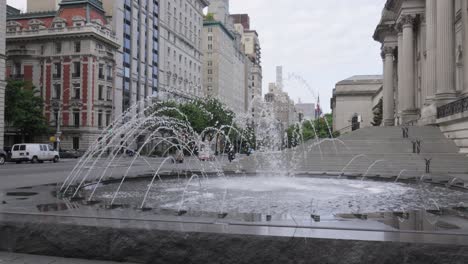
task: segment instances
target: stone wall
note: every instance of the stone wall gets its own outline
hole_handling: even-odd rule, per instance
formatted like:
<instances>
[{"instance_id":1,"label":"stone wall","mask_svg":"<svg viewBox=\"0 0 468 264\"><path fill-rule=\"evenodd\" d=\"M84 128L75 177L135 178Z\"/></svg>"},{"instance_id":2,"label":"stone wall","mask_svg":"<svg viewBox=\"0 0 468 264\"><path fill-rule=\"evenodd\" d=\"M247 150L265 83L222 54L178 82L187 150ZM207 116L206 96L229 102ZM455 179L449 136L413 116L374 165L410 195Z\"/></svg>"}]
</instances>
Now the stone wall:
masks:
<instances>
[{"instance_id":1,"label":"stone wall","mask_svg":"<svg viewBox=\"0 0 468 264\"><path fill-rule=\"evenodd\" d=\"M113 224L100 227L81 225L37 222L33 223L13 221L0 223L0 251L13 252L74 258L121 261L128 261L138 263L237 263L266 263L277 264L297 263L322 264L326 263L345 264L381 263L386 264L465 264L468 257L468 247L460 245L359 241L355 240L325 239L297 237L284 237L179 231L147 229L146 224L141 223L139 228L129 228L119 221Z\"/></svg>"},{"instance_id":2,"label":"stone wall","mask_svg":"<svg viewBox=\"0 0 468 264\"><path fill-rule=\"evenodd\" d=\"M452 139L455 143L460 149L460 153L464 153L468 155L468 113L464 112L466 113L461 113L450 116L445 118L437 119L437 123L444 134L447 138Z\"/></svg>"}]
</instances>

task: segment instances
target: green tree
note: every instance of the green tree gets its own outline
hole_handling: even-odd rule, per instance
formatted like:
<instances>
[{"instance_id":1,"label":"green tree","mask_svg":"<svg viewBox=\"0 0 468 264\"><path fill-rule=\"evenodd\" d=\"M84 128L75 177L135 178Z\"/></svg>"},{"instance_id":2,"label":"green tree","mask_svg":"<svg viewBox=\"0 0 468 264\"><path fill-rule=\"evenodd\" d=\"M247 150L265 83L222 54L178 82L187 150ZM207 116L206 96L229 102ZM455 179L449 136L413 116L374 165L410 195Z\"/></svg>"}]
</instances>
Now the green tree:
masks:
<instances>
[{"instance_id":1,"label":"green tree","mask_svg":"<svg viewBox=\"0 0 468 264\"><path fill-rule=\"evenodd\" d=\"M333 137L335 138L339 136L339 132L333 132L332 127L329 128L329 124L331 126L333 122L333 116L330 114L325 114L324 117L311 121L305 120L307 121L302 122L302 126L297 124L291 126L287 129L288 143L287 147L294 147L300 144L302 140L306 141L317 138L331 138L330 131L331 131Z\"/></svg>"},{"instance_id":2,"label":"green tree","mask_svg":"<svg viewBox=\"0 0 468 264\"><path fill-rule=\"evenodd\" d=\"M27 135L32 136L38 135L49 132L49 128L46 120L43 114L44 103L42 98L36 95L30 83L22 81L17 81L9 80L6 87L5 120L11 126L19 130L22 137L22 141L24 142Z\"/></svg>"},{"instance_id":3,"label":"green tree","mask_svg":"<svg viewBox=\"0 0 468 264\"><path fill-rule=\"evenodd\" d=\"M371 124L374 126L379 126L382 124L383 118L383 101L382 97L379 101L379 103L374 107L373 112L373 121Z\"/></svg>"},{"instance_id":4,"label":"green tree","mask_svg":"<svg viewBox=\"0 0 468 264\"><path fill-rule=\"evenodd\" d=\"M208 13L204 16L204 20L208 21L212 21L216 20L214 18L214 14L212 13Z\"/></svg>"}]
</instances>

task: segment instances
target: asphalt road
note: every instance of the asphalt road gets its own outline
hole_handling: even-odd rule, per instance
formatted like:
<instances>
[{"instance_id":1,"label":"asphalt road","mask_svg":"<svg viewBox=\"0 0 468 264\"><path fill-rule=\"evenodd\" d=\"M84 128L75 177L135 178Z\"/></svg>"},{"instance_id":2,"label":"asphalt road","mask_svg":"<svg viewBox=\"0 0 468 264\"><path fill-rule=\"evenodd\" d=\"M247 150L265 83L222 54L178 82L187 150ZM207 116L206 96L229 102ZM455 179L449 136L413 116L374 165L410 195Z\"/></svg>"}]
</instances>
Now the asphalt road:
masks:
<instances>
[{"instance_id":1,"label":"asphalt road","mask_svg":"<svg viewBox=\"0 0 468 264\"><path fill-rule=\"evenodd\" d=\"M80 159L63 159L58 163L49 162L33 164L26 162L20 164L12 163L7 163L4 165L0 165L0 190L10 189L57 183L62 183L73 169ZM139 159L134 162L131 168L131 173L142 173L157 170L165 158L145 158L145 161ZM192 158L186 158L185 164L173 164L169 161L165 163L162 169L186 169L187 167L195 169L199 169L202 163L204 166L204 171L213 171L210 165L212 163L204 163ZM133 159L132 157L128 157L116 161L113 165L122 175L126 170ZM104 171L105 161L102 162L97 162L94 168L97 172ZM224 157L219 160L218 167L228 162ZM89 168L87 165L85 168Z\"/></svg>"},{"instance_id":2,"label":"asphalt road","mask_svg":"<svg viewBox=\"0 0 468 264\"><path fill-rule=\"evenodd\" d=\"M11 163L7 163L4 165L0 166L0 190L32 186L37 185L57 183L63 181L76 164L78 159L62 160L58 163L46 162L42 164L20 163L22 164Z\"/></svg>"}]
</instances>

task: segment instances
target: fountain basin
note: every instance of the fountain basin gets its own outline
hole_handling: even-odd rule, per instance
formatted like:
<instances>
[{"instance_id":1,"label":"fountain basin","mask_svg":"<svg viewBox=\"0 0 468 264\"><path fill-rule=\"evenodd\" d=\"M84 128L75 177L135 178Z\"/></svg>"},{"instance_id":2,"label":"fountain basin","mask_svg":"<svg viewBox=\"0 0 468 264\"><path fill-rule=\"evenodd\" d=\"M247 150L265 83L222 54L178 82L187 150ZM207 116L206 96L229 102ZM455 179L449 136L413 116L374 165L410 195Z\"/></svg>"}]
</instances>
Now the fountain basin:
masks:
<instances>
[{"instance_id":1,"label":"fountain basin","mask_svg":"<svg viewBox=\"0 0 468 264\"><path fill-rule=\"evenodd\" d=\"M467 196L465 192L450 190L428 184L420 185L339 179L313 178L308 175L303 177L276 179L258 176L201 179L201 188L198 182L188 185L185 201L179 216L177 210L186 180L170 178L154 184L145 207L153 210L135 210L141 202L141 195L133 195L132 190L147 189L149 182L147 178L133 180L125 183L113 209L106 209L106 198L112 191L116 183L104 184L91 204L86 204L85 200L72 202L68 199L58 199L55 194L56 186L40 186L32 188L31 192L39 193L32 199L22 200L0 193L0 200L6 200L6 205L0 205L0 250L57 256L146 263L333 263L464 263L467 256L459 252L468 252L468 227L464 209L460 207L450 208L454 201ZM430 213L431 207L421 211L416 203L413 210L400 208L392 211L375 211L379 205L371 195L390 195L394 187L400 191L393 196L408 197L400 201L406 201L416 194L440 200L439 214ZM352 208L347 204L331 210L326 200L340 199L350 197ZM235 193L251 195L256 203L236 200ZM387 205L397 206L400 200L387 198ZM310 197L321 197L320 202L308 202L302 205L300 201L309 201ZM210 202L198 212L201 197ZM268 213L268 207L260 204L268 202L277 205ZM280 194L274 200L266 197L273 192ZM223 202L219 201L224 195L226 186L230 186ZM316 222L310 215L320 216L320 222ZM296 209L283 212L283 208L290 206ZM358 202L366 201L357 211ZM220 204L225 204L222 213L219 209ZM299 199L291 199L293 193ZM86 199L87 189L82 193ZM163 193L157 186L167 191Z\"/></svg>"}]
</instances>

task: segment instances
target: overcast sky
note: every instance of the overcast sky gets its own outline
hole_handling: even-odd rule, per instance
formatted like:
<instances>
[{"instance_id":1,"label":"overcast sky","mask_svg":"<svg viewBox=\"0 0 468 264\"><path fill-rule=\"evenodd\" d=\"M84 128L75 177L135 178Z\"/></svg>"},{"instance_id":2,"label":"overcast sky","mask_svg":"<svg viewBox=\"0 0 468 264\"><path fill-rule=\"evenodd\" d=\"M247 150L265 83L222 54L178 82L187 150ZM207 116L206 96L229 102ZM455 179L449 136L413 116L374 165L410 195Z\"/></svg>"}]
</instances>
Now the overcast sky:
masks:
<instances>
[{"instance_id":1,"label":"overcast sky","mask_svg":"<svg viewBox=\"0 0 468 264\"><path fill-rule=\"evenodd\" d=\"M321 105L326 113L330 110L329 102L335 83L350 76L366 74L382 74L382 62L380 56L380 44L372 40L372 35L380 17L382 9L386 0L330 0L322 1L300 0L231 0L231 13L249 13L251 20L251 27L259 32L262 51L262 59L264 83L264 93L268 89L268 82L275 82L275 68L278 64L284 67L285 89L296 102L300 97L303 102L315 102L314 94L296 79L287 76L301 76L308 84L315 94L320 94ZM26 11L26 0L7 0L8 4Z\"/></svg>"}]
</instances>

